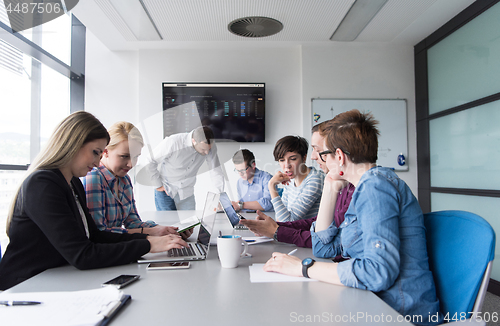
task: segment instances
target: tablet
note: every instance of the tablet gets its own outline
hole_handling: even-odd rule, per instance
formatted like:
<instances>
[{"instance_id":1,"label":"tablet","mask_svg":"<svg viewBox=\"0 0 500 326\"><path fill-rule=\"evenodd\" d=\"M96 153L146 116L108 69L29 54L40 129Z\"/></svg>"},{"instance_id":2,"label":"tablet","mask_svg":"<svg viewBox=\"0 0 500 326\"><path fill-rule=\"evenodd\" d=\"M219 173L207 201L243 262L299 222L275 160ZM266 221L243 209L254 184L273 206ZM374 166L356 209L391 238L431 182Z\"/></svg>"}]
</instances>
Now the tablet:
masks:
<instances>
[{"instance_id":1,"label":"tablet","mask_svg":"<svg viewBox=\"0 0 500 326\"><path fill-rule=\"evenodd\" d=\"M180 233L195 227L196 226L200 224L200 221L196 215L190 217L172 225L173 227L177 227L178 228L177 232Z\"/></svg>"}]
</instances>

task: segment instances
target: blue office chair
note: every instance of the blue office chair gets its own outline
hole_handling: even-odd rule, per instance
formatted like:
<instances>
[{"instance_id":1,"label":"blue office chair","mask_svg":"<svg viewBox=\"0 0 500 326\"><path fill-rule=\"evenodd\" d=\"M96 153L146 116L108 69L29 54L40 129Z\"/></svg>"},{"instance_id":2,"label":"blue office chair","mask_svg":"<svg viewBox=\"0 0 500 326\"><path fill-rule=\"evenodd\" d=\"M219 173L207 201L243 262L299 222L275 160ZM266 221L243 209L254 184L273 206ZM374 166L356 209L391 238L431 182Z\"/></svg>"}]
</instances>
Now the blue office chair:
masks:
<instances>
[{"instance_id":1,"label":"blue office chair","mask_svg":"<svg viewBox=\"0 0 500 326\"><path fill-rule=\"evenodd\" d=\"M450 210L424 214L430 269L433 274L442 313L451 319L456 312L455 318L460 318L460 313L481 312L490 276L495 249L495 233L490 224L478 215L464 211Z\"/></svg>"}]
</instances>

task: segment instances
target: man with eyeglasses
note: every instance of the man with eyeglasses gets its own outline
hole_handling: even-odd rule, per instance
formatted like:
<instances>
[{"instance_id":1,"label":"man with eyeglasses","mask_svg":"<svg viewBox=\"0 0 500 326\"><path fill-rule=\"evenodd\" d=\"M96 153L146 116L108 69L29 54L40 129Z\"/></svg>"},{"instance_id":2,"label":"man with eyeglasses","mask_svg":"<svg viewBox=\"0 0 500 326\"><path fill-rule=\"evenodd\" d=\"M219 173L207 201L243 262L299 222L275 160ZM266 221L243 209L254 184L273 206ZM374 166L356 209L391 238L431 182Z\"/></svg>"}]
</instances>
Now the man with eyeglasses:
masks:
<instances>
[{"instance_id":1,"label":"man with eyeglasses","mask_svg":"<svg viewBox=\"0 0 500 326\"><path fill-rule=\"evenodd\" d=\"M290 222L277 222L267 215L258 212L258 217L254 220L241 220L240 223L244 225L257 235L271 237L280 242L291 243L301 247L311 248L312 244L310 228L316 217ZM326 175L329 171L325 164L326 156L329 152L324 150L324 138L320 133L321 123L312 128L311 144L312 150L310 158L316 162ZM349 184L346 188L343 189L336 199L336 206L334 219L337 226L344 222L344 217L355 189L353 185ZM340 255L335 257L334 261L340 261L344 259Z\"/></svg>"},{"instance_id":2,"label":"man with eyeglasses","mask_svg":"<svg viewBox=\"0 0 500 326\"><path fill-rule=\"evenodd\" d=\"M234 171L242 178L237 181L238 202L234 201L232 203L236 211L245 210L250 210L273 211L273 206L271 202L271 196L268 187L268 183L272 176L272 175L265 171L259 170L256 166L254 154L247 149L237 150L232 159L235 167Z\"/></svg>"}]
</instances>

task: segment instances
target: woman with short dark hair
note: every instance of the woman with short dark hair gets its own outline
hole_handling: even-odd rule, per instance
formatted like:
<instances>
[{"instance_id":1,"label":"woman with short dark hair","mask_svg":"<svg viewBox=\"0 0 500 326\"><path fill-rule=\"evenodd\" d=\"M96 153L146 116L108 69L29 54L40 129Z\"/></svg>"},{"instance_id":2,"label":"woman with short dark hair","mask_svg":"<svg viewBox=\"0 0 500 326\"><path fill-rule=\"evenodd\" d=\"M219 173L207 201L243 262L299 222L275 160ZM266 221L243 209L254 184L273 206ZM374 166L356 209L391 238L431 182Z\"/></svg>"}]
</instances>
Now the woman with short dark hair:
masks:
<instances>
[{"instance_id":1,"label":"woman with short dark hair","mask_svg":"<svg viewBox=\"0 0 500 326\"><path fill-rule=\"evenodd\" d=\"M286 136L277 141L273 153L281 168L271 179L268 184L277 221L285 222L311 218L317 215L321 198L321 191L323 186L324 174L313 167L309 167L305 164L307 156L308 146L307 140L299 136ZM279 184L285 185L282 196L280 197L277 190Z\"/></svg>"}]
</instances>

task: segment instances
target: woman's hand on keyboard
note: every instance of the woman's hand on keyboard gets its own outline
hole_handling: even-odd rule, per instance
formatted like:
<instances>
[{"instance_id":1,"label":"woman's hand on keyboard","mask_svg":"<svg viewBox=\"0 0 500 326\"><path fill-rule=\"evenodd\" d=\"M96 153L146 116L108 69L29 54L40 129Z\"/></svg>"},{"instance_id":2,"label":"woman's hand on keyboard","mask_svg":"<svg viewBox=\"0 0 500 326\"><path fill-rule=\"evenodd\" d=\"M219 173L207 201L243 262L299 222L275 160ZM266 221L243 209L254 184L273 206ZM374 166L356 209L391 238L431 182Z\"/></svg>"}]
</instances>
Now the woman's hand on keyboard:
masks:
<instances>
[{"instance_id":1,"label":"woman's hand on keyboard","mask_svg":"<svg viewBox=\"0 0 500 326\"><path fill-rule=\"evenodd\" d=\"M177 248L180 249L187 246L187 243L178 235L166 235L158 237L154 236L148 236L147 239L150 243L151 248L150 249L150 253L162 252L167 251L173 248Z\"/></svg>"}]
</instances>

